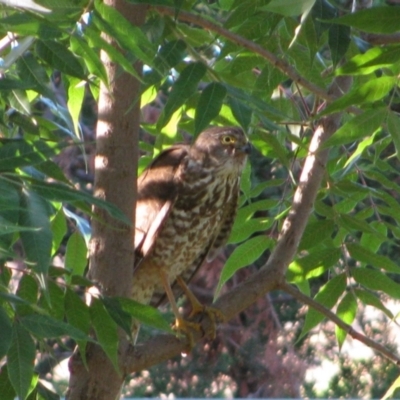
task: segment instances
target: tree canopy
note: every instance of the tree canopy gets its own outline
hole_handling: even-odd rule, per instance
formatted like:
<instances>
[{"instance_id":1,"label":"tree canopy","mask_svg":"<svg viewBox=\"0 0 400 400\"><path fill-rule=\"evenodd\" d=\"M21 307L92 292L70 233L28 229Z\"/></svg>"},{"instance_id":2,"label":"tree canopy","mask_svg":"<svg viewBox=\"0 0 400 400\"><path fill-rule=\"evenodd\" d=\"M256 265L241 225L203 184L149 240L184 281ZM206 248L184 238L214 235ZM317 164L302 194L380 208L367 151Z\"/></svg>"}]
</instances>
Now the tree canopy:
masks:
<instances>
[{"instance_id":1,"label":"tree canopy","mask_svg":"<svg viewBox=\"0 0 400 400\"><path fill-rule=\"evenodd\" d=\"M400 222L400 118L399 74L400 70L400 7L391 1L265 0L137 0L130 3L145 10L145 21L141 26L130 23L128 17L106 2L75 0L3 0L1 10L0 39L0 358L3 362L0 377L1 399L49 399L55 396L43 383L38 361L54 346L71 348L70 340L77 344L84 364L88 343L98 344L117 369L121 362L119 350L120 332L129 337L133 317L138 319L152 331L152 341L142 353L143 365L132 355L126 372L142 370L180 353L179 341L172 342L168 319L158 310L133 302L130 298L102 293L87 306L81 294L95 283L85 276L91 232L89 221L108 227L110 219L118 222L118 227L131 226L131 214L93 192L93 179L100 169L94 160L96 105L101 87L111 90L118 76L130 76L139 82L137 93L126 93L131 99L121 118L140 103L140 137L135 146L139 151L138 174L161 150L178 141L188 142L209 125L239 125L247 132L254 149L244 173L241 202L222 269L214 284L216 304L230 319L272 290L286 293L309 308L296 334L300 341L326 318L336 323L335 336L340 349L349 334L396 364L400 364L398 353L378 343L382 331L365 334L350 327L367 305L376 309L389 321L396 322L396 315L387 302L400 300L399 256ZM146 357L158 339L168 344L151 359ZM252 266L241 285L234 285L235 278ZM399 383L381 389L391 397ZM116 69L112 78L101 52Z\"/></svg>"}]
</instances>

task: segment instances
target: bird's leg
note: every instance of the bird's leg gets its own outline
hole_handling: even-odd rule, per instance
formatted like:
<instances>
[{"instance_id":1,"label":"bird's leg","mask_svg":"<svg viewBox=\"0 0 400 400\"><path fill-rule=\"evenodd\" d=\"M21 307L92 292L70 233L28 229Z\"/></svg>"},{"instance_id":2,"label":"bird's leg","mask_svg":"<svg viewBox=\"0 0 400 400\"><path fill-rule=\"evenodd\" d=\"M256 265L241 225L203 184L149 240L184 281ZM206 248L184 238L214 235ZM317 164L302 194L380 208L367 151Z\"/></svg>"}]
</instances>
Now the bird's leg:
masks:
<instances>
[{"instance_id":1,"label":"bird's leg","mask_svg":"<svg viewBox=\"0 0 400 400\"><path fill-rule=\"evenodd\" d=\"M174 329L178 331L183 332L186 336L189 342L189 351L194 347L194 343L192 334L191 329L199 331L201 330L200 324L184 320L180 313L173 294L166 271L161 271L161 277L165 292L171 305L172 310L175 316L175 322Z\"/></svg>"},{"instance_id":2,"label":"bird's leg","mask_svg":"<svg viewBox=\"0 0 400 400\"><path fill-rule=\"evenodd\" d=\"M212 327L209 332L205 332L206 336L214 339L216 336L216 326L217 322L221 322L225 321L225 317L221 311L215 308L206 306L200 303L200 302L186 284L184 280L179 276L177 278L177 282L181 287L192 306L192 310L188 318L190 318L198 314L206 313L209 317L212 323Z\"/></svg>"}]
</instances>

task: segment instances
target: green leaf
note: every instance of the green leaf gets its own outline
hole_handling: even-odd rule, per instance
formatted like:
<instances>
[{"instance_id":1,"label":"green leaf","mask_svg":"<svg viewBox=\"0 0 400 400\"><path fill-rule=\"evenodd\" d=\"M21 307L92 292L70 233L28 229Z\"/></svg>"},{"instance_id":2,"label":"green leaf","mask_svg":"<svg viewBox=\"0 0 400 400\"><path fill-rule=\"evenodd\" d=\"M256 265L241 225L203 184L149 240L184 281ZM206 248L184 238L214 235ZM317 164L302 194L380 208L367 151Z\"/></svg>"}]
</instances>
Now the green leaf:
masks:
<instances>
[{"instance_id":1,"label":"green leaf","mask_svg":"<svg viewBox=\"0 0 400 400\"><path fill-rule=\"evenodd\" d=\"M67 244L65 256L65 268L72 270L73 274L79 275L83 275L88 261L87 258L87 249L85 240L80 232L76 231L70 237Z\"/></svg>"},{"instance_id":2,"label":"green leaf","mask_svg":"<svg viewBox=\"0 0 400 400\"><path fill-rule=\"evenodd\" d=\"M350 254L352 258L368 265L374 266L379 269L381 268L389 272L400 273L400 267L395 263L385 256L377 254L367 248L360 245L356 243L347 243L346 247Z\"/></svg>"},{"instance_id":3,"label":"green leaf","mask_svg":"<svg viewBox=\"0 0 400 400\"><path fill-rule=\"evenodd\" d=\"M105 307L110 315L113 319L127 334L132 340L132 318L130 314L123 309L120 303L117 298L105 297L101 299Z\"/></svg>"},{"instance_id":4,"label":"green leaf","mask_svg":"<svg viewBox=\"0 0 400 400\"><path fill-rule=\"evenodd\" d=\"M305 230L300 242L299 246L299 250L303 250L310 249L318 245L325 240L332 237L334 231L335 225L333 219L322 219L309 222Z\"/></svg>"},{"instance_id":5,"label":"green leaf","mask_svg":"<svg viewBox=\"0 0 400 400\"><path fill-rule=\"evenodd\" d=\"M119 65L127 72L134 76L140 81L143 80L139 74L125 56L100 36L100 32L98 32L93 29L93 25L88 25L85 29L84 34L90 46L105 51L110 59L115 63Z\"/></svg>"},{"instance_id":6,"label":"green leaf","mask_svg":"<svg viewBox=\"0 0 400 400\"><path fill-rule=\"evenodd\" d=\"M145 75L146 88L156 83L165 78L169 74L169 70L174 67L180 62L184 59L186 52L187 44L182 40L174 40L168 42L160 47L158 52L154 61L154 69L149 72Z\"/></svg>"},{"instance_id":7,"label":"green leaf","mask_svg":"<svg viewBox=\"0 0 400 400\"><path fill-rule=\"evenodd\" d=\"M55 338L65 336L69 336L76 340L89 340L88 336L78 329L73 326L62 321L46 315L31 314L23 317L20 320L21 325L27 330L31 332L34 336L40 339L49 338Z\"/></svg>"},{"instance_id":8,"label":"green leaf","mask_svg":"<svg viewBox=\"0 0 400 400\"><path fill-rule=\"evenodd\" d=\"M351 41L350 34L350 28L348 27L335 24L332 24L329 30L329 36L328 41L332 59L333 65L335 67L345 55L349 47Z\"/></svg>"},{"instance_id":9,"label":"green leaf","mask_svg":"<svg viewBox=\"0 0 400 400\"><path fill-rule=\"evenodd\" d=\"M357 268L352 270L352 275L357 282L362 285L371 290L375 290L382 291L392 297L396 299L400 299L400 285L392 280L386 275L378 270L366 268Z\"/></svg>"},{"instance_id":10,"label":"green leaf","mask_svg":"<svg viewBox=\"0 0 400 400\"><path fill-rule=\"evenodd\" d=\"M37 55L44 61L49 64L52 68L81 79L85 79L86 77L82 66L75 55L67 48L59 42L54 40L37 40L35 46Z\"/></svg>"},{"instance_id":11,"label":"green leaf","mask_svg":"<svg viewBox=\"0 0 400 400\"><path fill-rule=\"evenodd\" d=\"M378 237L381 237L385 241L386 237L382 235L372 227L369 223L364 220L357 218L357 216L348 215L344 214L340 214L338 221L339 221L339 224L350 232L357 231L374 234Z\"/></svg>"},{"instance_id":12,"label":"green leaf","mask_svg":"<svg viewBox=\"0 0 400 400\"><path fill-rule=\"evenodd\" d=\"M249 193L251 190L252 183L251 180L251 173L252 171L250 162L247 162L241 176L240 183L240 190L244 196L244 197L248 198L249 197Z\"/></svg>"},{"instance_id":13,"label":"green leaf","mask_svg":"<svg viewBox=\"0 0 400 400\"><path fill-rule=\"evenodd\" d=\"M19 323L15 323L13 327L12 338L11 344L7 356L8 373L10 381L15 391L21 400L24 400L28 396L33 374L35 355L35 345L31 336Z\"/></svg>"},{"instance_id":14,"label":"green leaf","mask_svg":"<svg viewBox=\"0 0 400 400\"><path fill-rule=\"evenodd\" d=\"M217 82L213 82L208 85L202 92L196 108L195 119L195 135L199 134L203 130L208 127L209 123L218 115L222 106L223 101L226 95L226 90L225 86Z\"/></svg>"},{"instance_id":15,"label":"green leaf","mask_svg":"<svg viewBox=\"0 0 400 400\"><path fill-rule=\"evenodd\" d=\"M222 287L234 274L238 270L255 262L267 249L271 248L273 244L273 240L265 235L259 235L248 240L237 247L232 253L226 262L220 276L219 282L213 298L219 297L218 296Z\"/></svg>"},{"instance_id":16,"label":"green leaf","mask_svg":"<svg viewBox=\"0 0 400 400\"><path fill-rule=\"evenodd\" d=\"M56 149L50 147L38 141L33 144L29 143L24 140L11 140L5 142L0 148L0 171L8 171L26 166L32 166L45 161L56 154Z\"/></svg>"},{"instance_id":17,"label":"green leaf","mask_svg":"<svg viewBox=\"0 0 400 400\"><path fill-rule=\"evenodd\" d=\"M235 221L239 227L243 223L247 221L258 211L266 211L271 209L277 206L277 200L259 200L248 205L241 207L238 211Z\"/></svg>"},{"instance_id":18,"label":"green leaf","mask_svg":"<svg viewBox=\"0 0 400 400\"><path fill-rule=\"evenodd\" d=\"M162 313L157 309L148 305L140 303L128 298L117 298L123 310L131 315L142 323L156 329L168 332L171 332L171 328Z\"/></svg>"},{"instance_id":19,"label":"green leaf","mask_svg":"<svg viewBox=\"0 0 400 400\"><path fill-rule=\"evenodd\" d=\"M85 84L80 80L71 78L69 79L68 94L68 109L74 125L74 131L76 136L79 137L80 131L79 119L81 114L83 101L85 93Z\"/></svg>"},{"instance_id":20,"label":"green leaf","mask_svg":"<svg viewBox=\"0 0 400 400\"><path fill-rule=\"evenodd\" d=\"M251 122L252 111L250 108L241 101L236 98L229 96L228 99L228 103L231 109L234 116L237 121L246 132Z\"/></svg>"},{"instance_id":21,"label":"green leaf","mask_svg":"<svg viewBox=\"0 0 400 400\"><path fill-rule=\"evenodd\" d=\"M380 233L380 235L376 235L375 233L371 233L363 232L360 242L361 246L376 254L378 251L381 245L384 241L384 239L387 235L387 228L385 224L380 221L373 221L369 224L375 231Z\"/></svg>"},{"instance_id":22,"label":"green leaf","mask_svg":"<svg viewBox=\"0 0 400 400\"><path fill-rule=\"evenodd\" d=\"M375 33L385 33L390 34L398 31L399 29L398 21L400 20L400 9L397 7L379 6L381 7L373 7L361 10L354 13L349 13L331 21L338 24L347 25L366 32Z\"/></svg>"},{"instance_id":23,"label":"green leaf","mask_svg":"<svg viewBox=\"0 0 400 400\"><path fill-rule=\"evenodd\" d=\"M259 218L253 218L247 221L241 221L237 222L235 221L231 234L229 238L228 243L238 243L242 242L247 239L255 233L262 231L267 231L271 227L275 220L272 218L261 217Z\"/></svg>"},{"instance_id":24,"label":"green leaf","mask_svg":"<svg viewBox=\"0 0 400 400\"><path fill-rule=\"evenodd\" d=\"M32 191L24 190L22 194L21 203L21 209L19 223L23 226L37 229L34 231L21 231L20 235L27 260L31 263L33 263L33 267L36 272L42 274L46 274L48 270L50 263L52 244L52 236L47 205L42 198Z\"/></svg>"},{"instance_id":25,"label":"green leaf","mask_svg":"<svg viewBox=\"0 0 400 400\"><path fill-rule=\"evenodd\" d=\"M319 291L314 300L321 304L330 309L334 306L339 298L346 289L346 276L343 272L342 274L338 275L327 282ZM320 323L325 317L324 315L314 309L310 308L306 316L303 328L298 340L305 336L308 332Z\"/></svg>"},{"instance_id":26,"label":"green leaf","mask_svg":"<svg viewBox=\"0 0 400 400\"><path fill-rule=\"evenodd\" d=\"M266 157L278 158L281 163L285 166L289 167L290 163L289 164L288 151L280 142L274 134L267 132L263 131L259 131L252 135L251 143Z\"/></svg>"},{"instance_id":27,"label":"green leaf","mask_svg":"<svg viewBox=\"0 0 400 400\"><path fill-rule=\"evenodd\" d=\"M18 89L13 89L9 94L8 98L10 102L10 106L21 113L26 115L30 115L31 113L31 106L25 91ZM15 118L12 118L13 122L15 122ZM29 128L33 131L35 129Z\"/></svg>"},{"instance_id":28,"label":"green leaf","mask_svg":"<svg viewBox=\"0 0 400 400\"><path fill-rule=\"evenodd\" d=\"M48 291L47 295L43 294L40 300L40 306L44 309L48 310L49 314L53 317L59 320L63 320L64 314L64 290L53 281L48 279L47 284L47 291Z\"/></svg>"},{"instance_id":29,"label":"green leaf","mask_svg":"<svg viewBox=\"0 0 400 400\"><path fill-rule=\"evenodd\" d=\"M388 94L396 83L396 77L383 76L370 80L363 84L351 90L337 100L328 105L324 111L320 115L324 115L343 110L348 107L359 104L372 103L381 99ZM379 110L383 112L383 109Z\"/></svg>"},{"instance_id":30,"label":"green leaf","mask_svg":"<svg viewBox=\"0 0 400 400\"><path fill-rule=\"evenodd\" d=\"M356 315L357 309L357 300L352 292L348 292L343 298L338 305L336 313L337 316L349 325L351 325ZM346 331L337 326L335 328L336 339L337 338L340 350L347 335Z\"/></svg>"},{"instance_id":31,"label":"green leaf","mask_svg":"<svg viewBox=\"0 0 400 400\"><path fill-rule=\"evenodd\" d=\"M87 334L89 333L90 325L90 317L89 308L79 296L74 292L70 289L68 287L65 294L64 303L65 311L68 322L70 324L84 333Z\"/></svg>"},{"instance_id":32,"label":"green leaf","mask_svg":"<svg viewBox=\"0 0 400 400\"><path fill-rule=\"evenodd\" d=\"M391 111L388 112L387 123L387 128L392 138L394 146L395 146L397 158L400 160L400 120L398 116L398 115Z\"/></svg>"},{"instance_id":33,"label":"green leaf","mask_svg":"<svg viewBox=\"0 0 400 400\"><path fill-rule=\"evenodd\" d=\"M389 68L399 62L400 58L400 46L392 46L390 47L373 47L364 53L362 54L358 54L350 59L349 61L335 71L335 75L366 75L374 72L375 70L383 68Z\"/></svg>"},{"instance_id":34,"label":"green leaf","mask_svg":"<svg viewBox=\"0 0 400 400\"><path fill-rule=\"evenodd\" d=\"M130 226L131 222L117 207L112 204L82 191L77 190L71 186L61 183L57 183L53 182L49 183L32 178L29 178L30 186L37 193L51 201L65 202L76 203L76 206L82 208L82 204L80 202L84 201L106 210L111 216L124 222ZM90 211L88 208L83 211Z\"/></svg>"},{"instance_id":35,"label":"green leaf","mask_svg":"<svg viewBox=\"0 0 400 400\"><path fill-rule=\"evenodd\" d=\"M304 13L308 13L313 6L316 0L272 0L266 5L261 7L261 10L265 10L280 14L286 16L296 16L300 15Z\"/></svg>"},{"instance_id":36,"label":"green leaf","mask_svg":"<svg viewBox=\"0 0 400 400\"><path fill-rule=\"evenodd\" d=\"M16 305L16 309L19 316L33 313L31 305L36 305L38 298L38 285L35 279L29 274L24 274L21 278L19 282L18 287L16 294L19 298L24 300L28 303L21 303Z\"/></svg>"},{"instance_id":37,"label":"green leaf","mask_svg":"<svg viewBox=\"0 0 400 400\"><path fill-rule=\"evenodd\" d=\"M100 78L101 81L108 87L108 77L103 63L100 58L99 54L94 51L82 37L72 35L70 38L71 48L74 53L82 57L90 73Z\"/></svg>"},{"instance_id":38,"label":"green leaf","mask_svg":"<svg viewBox=\"0 0 400 400\"><path fill-rule=\"evenodd\" d=\"M17 186L11 182L4 180L0 179L0 221L5 225L9 224L11 228L12 227L18 227L17 221L18 223L20 209L19 205L20 201L20 192ZM12 244L14 240L14 236L13 231L7 233L5 232L0 235L0 248L2 245L6 249ZM1 153L1 147L0 149L0 155Z\"/></svg>"},{"instance_id":39,"label":"green leaf","mask_svg":"<svg viewBox=\"0 0 400 400\"><path fill-rule=\"evenodd\" d=\"M354 288L354 291L356 295L364 304L372 306L380 310L386 315L387 315L389 319L393 319L394 317L391 311L387 308L384 305L378 297L374 294L368 291L362 289Z\"/></svg>"},{"instance_id":40,"label":"green leaf","mask_svg":"<svg viewBox=\"0 0 400 400\"><path fill-rule=\"evenodd\" d=\"M11 342L12 336L12 323L7 313L4 309L4 308L0 306L0 327L1 325L0 334L0 359L2 359L4 355L6 355L8 351ZM1 379L1 372L0 374L0 381ZM0 393L2 393L1 390L0 388ZM1 388L1 383L0 386Z\"/></svg>"},{"instance_id":41,"label":"green leaf","mask_svg":"<svg viewBox=\"0 0 400 400\"><path fill-rule=\"evenodd\" d=\"M93 14L93 22L98 26L100 30L109 35L117 40L121 47L125 50L131 51L135 56L149 66L153 66L154 54L156 53L154 45L150 42L140 28L133 25L121 14L114 8L109 6L98 0L95 0L94 5L97 12Z\"/></svg>"},{"instance_id":42,"label":"green leaf","mask_svg":"<svg viewBox=\"0 0 400 400\"><path fill-rule=\"evenodd\" d=\"M96 335L98 342L113 364L116 370L118 370L118 342L117 325L109 314L100 300L92 297L92 303L90 307L90 313L91 319Z\"/></svg>"},{"instance_id":43,"label":"green leaf","mask_svg":"<svg viewBox=\"0 0 400 400\"><path fill-rule=\"evenodd\" d=\"M35 166L35 169L40 172L47 176L48 178L52 178L53 180L58 181L69 184L69 180L65 177L64 173L61 167L53 161L52 160L48 160L40 163Z\"/></svg>"},{"instance_id":44,"label":"green leaf","mask_svg":"<svg viewBox=\"0 0 400 400\"><path fill-rule=\"evenodd\" d=\"M200 62L190 64L183 70L173 86L166 103L161 117L157 126L160 129L167 124L175 111L179 108L194 94L197 89L199 82L206 72L206 66Z\"/></svg>"},{"instance_id":45,"label":"green leaf","mask_svg":"<svg viewBox=\"0 0 400 400\"><path fill-rule=\"evenodd\" d=\"M68 323L82 332L88 335L90 330L90 315L89 308L79 296L69 288L67 288L64 299L64 303L65 313ZM82 359L86 366L86 346L87 340L77 340L77 342Z\"/></svg>"},{"instance_id":46,"label":"green leaf","mask_svg":"<svg viewBox=\"0 0 400 400\"><path fill-rule=\"evenodd\" d=\"M51 390L50 390L39 381L36 387L36 390L38 395L37 400L60 400L60 396Z\"/></svg>"},{"instance_id":47,"label":"green leaf","mask_svg":"<svg viewBox=\"0 0 400 400\"><path fill-rule=\"evenodd\" d=\"M378 129L379 129L382 123L385 119L387 115L387 108L375 108L377 109L370 110L354 117L348 121L340 128L322 145L323 148L327 148L333 146L338 146L352 142L373 134Z\"/></svg>"},{"instance_id":48,"label":"green leaf","mask_svg":"<svg viewBox=\"0 0 400 400\"><path fill-rule=\"evenodd\" d=\"M30 86L36 90L41 94L49 98L54 98L53 94L47 86L49 79L44 68L38 63L31 53L26 53L18 59L17 63L18 75L22 82Z\"/></svg>"},{"instance_id":49,"label":"green leaf","mask_svg":"<svg viewBox=\"0 0 400 400\"><path fill-rule=\"evenodd\" d=\"M54 255L57 251L63 239L67 232L67 225L64 213L62 208L60 208L57 212L54 217L51 221L52 241L52 249L51 254Z\"/></svg>"},{"instance_id":50,"label":"green leaf","mask_svg":"<svg viewBox=\"0 0 400 400\"><path fill-rule=\"evenodd\" d=\"M0 392L2 396L2 400L15 400L16 396L16 393L9 379L7 363L1 366L0 379Z\"/></svg>"}]
</instances>

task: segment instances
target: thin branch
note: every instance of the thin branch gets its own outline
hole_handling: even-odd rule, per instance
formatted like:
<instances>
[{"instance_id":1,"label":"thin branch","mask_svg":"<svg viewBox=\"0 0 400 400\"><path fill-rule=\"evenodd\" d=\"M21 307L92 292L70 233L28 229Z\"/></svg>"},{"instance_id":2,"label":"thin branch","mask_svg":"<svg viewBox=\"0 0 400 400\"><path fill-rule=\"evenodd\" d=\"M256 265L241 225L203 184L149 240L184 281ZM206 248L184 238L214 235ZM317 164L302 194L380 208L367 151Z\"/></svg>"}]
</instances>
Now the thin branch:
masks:
<instances>
[{"instance_id":1,"label":"thin branch","mask_svg":"<svg viewBox=\"0 0 400 400\"><path fill-rule=\"evenodd\" d=\"M254 42L232 32L215 23L203 18L198 15L183 11L180 11L176 18L180 20L191 23L218 34L224 37L232 42L257 54L269 61L272 65L280 70L295 82L321 98L329 101L333 99L325 90L314 84L303 77L289 64L284 60ZM154 6L154 8L159 14L168 15L175 18L176 14L176 10L174 8L163 6Z\"/></svg>"},{"instance_id":2,"label":"thin branch","mask_svg":"<svg viewBox=\"0 0 400 400\"><path fill-rule=\"evenodd\" d=\"M357 331L338 317L338 316L326 307L307 296L302 293L294 287L284 281L279 288L289 294L302 303L311 307L322 314L342 329L347 332L350 336L383 355L387 358L395 363L395 364L400 366L400 358L391 351L368 337Z\"/></svg>"},{"instance_id":3,"label":"thin branch","mask_svg":"<svg viewBox=\"0 0 400 400\"><path fill-rule=\"evenodd\" d=\"M400 33L396 33L392 34L366 34L362 35L362 38L369 43L373 45L378 45L395 44L400 43Z\"/></svg>"}]
</instances>

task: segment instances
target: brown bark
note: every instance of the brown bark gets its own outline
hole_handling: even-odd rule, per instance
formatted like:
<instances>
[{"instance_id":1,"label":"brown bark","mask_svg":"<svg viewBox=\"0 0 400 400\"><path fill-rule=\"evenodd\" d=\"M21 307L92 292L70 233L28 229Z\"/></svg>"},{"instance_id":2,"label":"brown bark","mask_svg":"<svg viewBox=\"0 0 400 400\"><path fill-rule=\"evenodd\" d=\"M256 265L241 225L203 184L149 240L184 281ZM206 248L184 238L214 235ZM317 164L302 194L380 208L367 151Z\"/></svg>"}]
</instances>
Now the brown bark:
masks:
<instances>
[{"instance_id":1,"label":"brown bark","mask_svg":"<svg viewBox=\"0 0 400 400\"><path fill-rule=\"evenodd\" d=\"M95 171L95 181L94 192L96 196L114 204L120 208L133 223L132 227L115 220L102 209L95 207L94 212L97 218L92 221L92 232L89 273L91 279L97 283L102 293L109 296L121 296L130 297L132 288L132 268L134 260L133 246L134 206L135 202L138 149L139 118L140 114L139 83L133 76L120 71L119 66L113 63L103 51L101 58L108 73L109 87L102 84L99 98ZM106 400L118 398L125 375L116 371L107 357L99 347L92 344L87 349L88 371L84 366L77 351L71 358L70 365L71 373L67 398L71 400L79 399ZM140 25L144 23L146 15L146 7L131 5L122 0L105 0L105 4L112 6L134 25ZM122 333L120 337L119 355L124 354L128 346L127 341ZM111 45L118 47L113 37L103 36ZM141 65L137 64L136 69L140 73Z\"/></svg>"}]
</instances>

